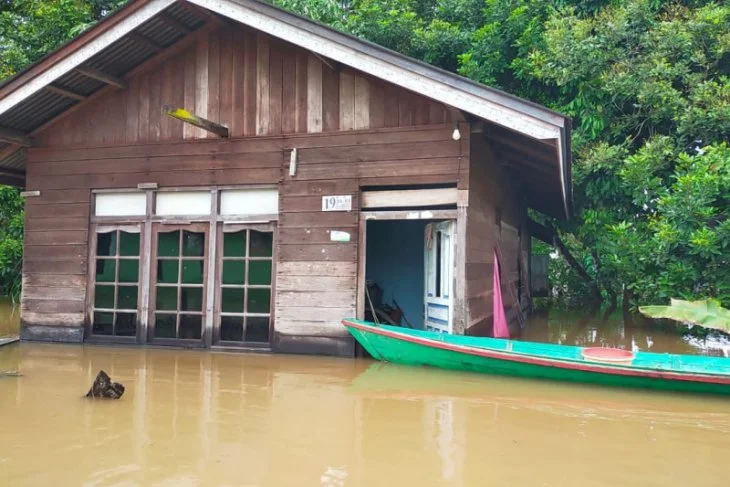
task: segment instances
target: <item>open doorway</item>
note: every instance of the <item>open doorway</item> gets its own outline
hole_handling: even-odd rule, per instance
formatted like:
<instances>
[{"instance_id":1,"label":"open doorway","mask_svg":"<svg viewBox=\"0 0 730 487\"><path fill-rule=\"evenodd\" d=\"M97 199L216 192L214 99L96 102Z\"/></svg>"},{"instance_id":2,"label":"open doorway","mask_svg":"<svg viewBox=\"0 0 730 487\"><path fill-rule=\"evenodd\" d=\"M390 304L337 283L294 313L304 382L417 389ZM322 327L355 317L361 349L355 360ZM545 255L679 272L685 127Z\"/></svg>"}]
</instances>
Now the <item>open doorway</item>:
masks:
<instances>
[{"instance_id":1,"label":"open doorway","mask_svg":"<svg viewBox=\"0 0 730 487\"><path fill-rule=\"evenodd\" d=\"M365 221L365 287L364 316L366 320L423 330L429 330L453 333L453 298L455 258L455 220L431 220L427 219L381 220Z\"/></svg>"}]
</instances>

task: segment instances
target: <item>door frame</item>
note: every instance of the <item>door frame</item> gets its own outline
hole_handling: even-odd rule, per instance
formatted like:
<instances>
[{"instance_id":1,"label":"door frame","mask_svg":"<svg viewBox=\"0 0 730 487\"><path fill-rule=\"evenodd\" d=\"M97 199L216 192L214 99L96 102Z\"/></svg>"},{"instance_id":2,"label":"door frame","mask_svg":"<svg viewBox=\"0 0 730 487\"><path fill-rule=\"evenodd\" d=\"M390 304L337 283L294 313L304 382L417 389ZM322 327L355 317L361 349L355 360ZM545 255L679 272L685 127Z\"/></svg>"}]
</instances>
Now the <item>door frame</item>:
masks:
<instances>
[{"instance_id":1,"label":"door frame","mask_svg":"<svg viewBox=\"0 0 730 487\"><path fill-rule=\"evenodd\" d=\"M457 308L464 294L465 282L458 277L465 274L459 271L459 247L465 244L463 240L458 238L460 227L465 225L464 216L456 209L429 210L420 208L393 211L360 211L359 218L357 284L356 314L358 319L364 319L367 304L365 298L367 239L367 221L404 220L429 220L434 221L453 220L455 224L455 246L453 280L453 310L452 329L456 331Z\"/></svg>"},{"instance_id":2,"label":"door frame","mask_svg":"<svg viewBox=\"0 0 730 487\"><path fill-rule=\"evenodd\" d=\"M149 258L149 304L147 322L147 343L157 345L172 345L204 348L206 345L206 329L208 285L209 257L211 250L209 244L210 224L199 222L184 223L176 222L153 221L151 232L151 246ZM167 231L186 230L204 233L205 251L202 257L203 267L201 321L201 339L164 338L156 338L154 334L156 322L155 318L156 306L157 280L158 235L162 226ZM178 309L175 316L180 316L179 304L180 296L178 292ZM179 318L176 318L176 334L179 328ZM182 270L181 264L178 270L179 281ZM182 289L182 285L178 282L177 290ZM182 262L182 255L180 255L179 262Z\"/></svg>"}]
</instances>

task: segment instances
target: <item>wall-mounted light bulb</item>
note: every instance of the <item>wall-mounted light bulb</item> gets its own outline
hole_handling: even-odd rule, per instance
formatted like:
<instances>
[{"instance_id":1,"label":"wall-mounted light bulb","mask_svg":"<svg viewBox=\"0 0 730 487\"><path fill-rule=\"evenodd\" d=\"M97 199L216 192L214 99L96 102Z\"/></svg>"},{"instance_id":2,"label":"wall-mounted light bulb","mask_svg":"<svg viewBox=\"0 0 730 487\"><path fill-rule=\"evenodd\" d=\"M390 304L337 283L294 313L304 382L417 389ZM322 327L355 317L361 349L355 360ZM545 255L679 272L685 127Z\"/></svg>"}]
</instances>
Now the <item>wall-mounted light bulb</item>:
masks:
<instances>
[{"instance_id":1,"label":"wall-mounted light bulb","mask_svg":"<svg viewBox=\"0 0 730 487\"><path fill-rule=\"evenodd\" d=\"M460 140L461 136L459 129L457 124L455 124L455 127L453 132L452 135L453 140L456 141Z\"/></svg>"}]
</instances>

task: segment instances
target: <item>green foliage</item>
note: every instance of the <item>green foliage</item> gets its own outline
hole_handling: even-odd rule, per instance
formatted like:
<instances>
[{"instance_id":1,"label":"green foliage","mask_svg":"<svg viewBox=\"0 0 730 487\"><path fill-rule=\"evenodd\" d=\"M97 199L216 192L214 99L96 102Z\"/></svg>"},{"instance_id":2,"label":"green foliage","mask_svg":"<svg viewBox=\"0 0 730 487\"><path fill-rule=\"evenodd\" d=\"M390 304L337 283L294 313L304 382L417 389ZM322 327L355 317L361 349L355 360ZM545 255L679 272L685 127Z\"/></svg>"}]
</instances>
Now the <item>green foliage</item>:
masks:
<instances>
[{"instance_id":1,"label":"green foliage","mask_svg":"<svg viewBox=\"0 0 730 487\"><path fill-rule=\"evenodd\" d=\"M24 212L24 202L18 189L2 185L0 189L0 293L11 296L14 300L20 295L23 246Z\"/></svg>"},{"instance_id":2,"label":"green foliage","mask_svg":"<svg viewBox=\"0 0 730 487\"><path fill-rule=\"evenodd\" d=\"M80 33L108 13L127 1L121 0L0 0L0 80L13 75Z\"/></svg>"},{"instance_id":3,"label":"green foliage","mask_svg":"<svg viewBox=\"0 0 730 487\"><path fill-rule=\"evenodd\" d=\"M701 327L721 330L726 332L730 331L730 310L723 308L717 300L685 301L684 300L672 299L670 305L666 306L643 306L639 307L640 312L648 317L662 319L669 319L701 326Z\"/></svg>"}]
</instances>

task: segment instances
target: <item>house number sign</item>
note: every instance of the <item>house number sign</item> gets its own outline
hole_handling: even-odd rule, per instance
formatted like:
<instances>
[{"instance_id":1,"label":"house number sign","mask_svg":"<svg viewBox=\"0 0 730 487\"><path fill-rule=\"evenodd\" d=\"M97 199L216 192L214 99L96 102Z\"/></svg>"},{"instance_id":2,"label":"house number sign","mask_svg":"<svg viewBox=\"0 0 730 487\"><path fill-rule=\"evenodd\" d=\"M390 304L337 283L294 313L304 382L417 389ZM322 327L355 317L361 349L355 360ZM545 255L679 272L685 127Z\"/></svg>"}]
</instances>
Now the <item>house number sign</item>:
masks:
<instances>
[{"instance_id":1,"label":"house number sign","mask_svg":"<svg viewBox=\"0 0 730 487\"><path fill-rule=\"evenodd\" d=\"M340 195L338 196L322 196L322 211L352 211L352 195Z\"/></svg>"}]
</instances>

